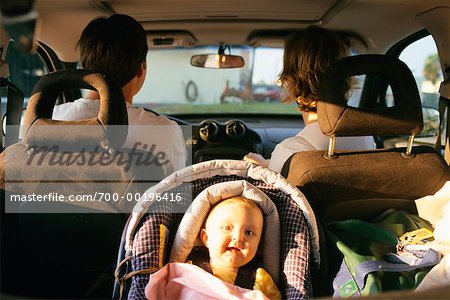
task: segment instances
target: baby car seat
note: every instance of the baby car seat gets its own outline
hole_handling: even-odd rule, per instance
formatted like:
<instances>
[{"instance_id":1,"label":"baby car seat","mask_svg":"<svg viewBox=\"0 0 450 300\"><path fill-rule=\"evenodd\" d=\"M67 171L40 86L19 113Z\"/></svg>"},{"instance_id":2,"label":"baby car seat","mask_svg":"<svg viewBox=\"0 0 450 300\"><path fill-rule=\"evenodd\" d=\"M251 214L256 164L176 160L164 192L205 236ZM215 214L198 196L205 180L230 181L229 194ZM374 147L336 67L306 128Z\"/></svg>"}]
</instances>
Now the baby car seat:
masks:
<instances>
[{"instance_id":1,"label":"baby car seat","mask_svg":"<svg viewBox=\"0 0 450 300\"><path fill-rule=\"evenodd\" d=\"M196 243L200 229L207 216L211 206L229 197L241 195L256 201L263 212L265 220L265 227L261 244L263 266L272 276L285 299L308 298L312 296L310 273L319 263L318 232L315 217L304 195L281 176L273 171L242 161L222 160L215 160L192 165L174 173L148 190L135 207L123 234L118 266L116 270L116 283L113 298L145 299L144 291L149 279L149 275L159 269L168 262L185 262Z\"/></svg>"}]
</instances>

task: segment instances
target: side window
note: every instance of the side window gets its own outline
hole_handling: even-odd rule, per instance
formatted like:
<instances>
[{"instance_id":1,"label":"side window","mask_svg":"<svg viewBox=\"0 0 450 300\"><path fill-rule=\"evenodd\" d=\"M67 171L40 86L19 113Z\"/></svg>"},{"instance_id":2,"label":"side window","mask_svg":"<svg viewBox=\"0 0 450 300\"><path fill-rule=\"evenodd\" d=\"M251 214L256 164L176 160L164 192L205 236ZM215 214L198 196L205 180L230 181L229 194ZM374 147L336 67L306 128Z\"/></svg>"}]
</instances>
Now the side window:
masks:
<instances>
[{"instance_id":1,"label":"side window","mask_svg":"<svg viewBox=\"0 0 450 300\"><path fill-rule=\"evenodd\" d=\"M9 78L24 94L27 100L31 94L32 88L39 78L47 72L44 67L43 62L37 54L32 54L24 52L20 50L15 47L14 42L10 42L8 47L7 54L7 61L9 69Z\"/></svg>"},{"instance_id":2,"label":"side window","mask_svg":"<svg viewBox=\"0 0 450 300\"><path fill-rule=\"evenodd\" d=\"M430 35L412 43L403 50L399 57L399 59L406 63L412 72L414 76L420 95L423 109L424 127L420 137L416 138L416 142L430 145L434 145L439 124L438 102L439 98L438 90L443 79L442 71L435 42ZM387 106L393 106L393 99L391 89L389 88L386 95Z\"/></svg>"},{"instance_id":3,"label":"side window","mask_svg":"<svg viewBox=\"0 0 450 300\"><path fill-rule=\"evenodd\" d=\"M440 84L443 80L443 76L435 42L431 36L428 36L413 43L403 50L399 58L407 64L411 70L415 78L420 94L422 102L422 106L427 107L438 108L438 102L439 96L438 92Z\"/></svg>"},{"instance_id":4,"label":"side window","mask_svg":"<svg viewBox=\"0 0 450 300\"><path fill-rule=\"evenodd\" d=\"M362 91L366 77L366 75L360 75L358 76L353 76L352 79L352 90L351 88L350 93L348 96L348 105L354 107L359 107Z\"/></svg>"}]
</instances>

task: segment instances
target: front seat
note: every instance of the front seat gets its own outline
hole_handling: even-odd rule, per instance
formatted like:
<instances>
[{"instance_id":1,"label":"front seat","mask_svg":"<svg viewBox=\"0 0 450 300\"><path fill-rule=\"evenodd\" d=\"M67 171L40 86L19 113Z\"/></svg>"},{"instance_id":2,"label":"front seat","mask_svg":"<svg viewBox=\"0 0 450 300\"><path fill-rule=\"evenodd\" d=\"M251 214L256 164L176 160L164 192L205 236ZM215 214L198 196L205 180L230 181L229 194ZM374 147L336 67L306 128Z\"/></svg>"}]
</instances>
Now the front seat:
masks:
<instances>
[{"instance_id":1,"label":"front seat","mask_svg":"<svg viewBox=\"0 0 450 300\"><path fill-rule=\"evenodd\" d=\"M423 122L420 97L413 75L407 66L397 58L383 55L360 55L341 59L330 66L321 82L318 109L319 124L323 133L331 138L328 151L321 150L300 152L292 155L284 165L281 174L304 193L316 214L319 224L321 249L327 249L322 226L331 221L349 219L371 220L385 210L391 208L401 209L413 213L418 213L413 200L435 193L450 179L450 170L442 156L431 147L425 146L412 147L414 136L422 132ZM366 109L349 107L344 94L347 77L363 74L371 74L383 77L391 87L395 103L393 107ZM353 151L334 151L335 136L383 136L386 135L410 135L407 148ZM318 274L314 274L316 284L314 287L315 295L328 295L330 291L328 276L335 266L328 265L326 251L321 251L321 267Z\"/></svg>"},{"instance_id":2,"label":"front seat","mask_svg":"<svg viewBox=\"0 0 450 300\"><path fill-rule=\"evenodd\" d=\"M135 159L140 155L119 149L126 139L128 119L126 107L121 88L99 73L86 70L61 70L42 77L35 86L26 111L23 131L23 142L8 147L0 156L1 175L0 182L4 195L4 212L13 217L2 229L2 242L10 243L3 238L3 231L15 232L16 249L3 254L11 259L7 272L2 265L2 273L10 279L3 283L2 292L49 298L110 298L112 291L116 254L119 247L122 230L139 195L156 181L162 178L163 171L161 166L137 165ZM100 96L100 111L96 118L85 120L65 122L51 119L53 108L60 92L76 88L96 89Z\"/></svg>"},{"instance_id":3,"label":"front seat","mask_svg":"<svg viewBox=\"0 0 450 300\"><path fill-rule=\"evenodd\" d=\"M424 146L412 147L413 137L421 132L423 124L420 96L413 75L407 66L397 58L384 55L360 55L341 59L329 67L321 83L318 107L319 124L323 133L330 137L330 149L326 152L320 150L295 153L284 165L282 173L306 195L319 218L332 219L343 219L355 217L370 217L388 207L404 208L414 210L413 200L437 192L450 177L450 169L440 155L432 147ZM391 87L395 103L393 107L367 109L348 107L344 93L344 83L349 76L372 74L383 77ZM334 151L334 138L340 136L385 136L388 135L411 135L407 148L367 150L363 151Z\"/></svg>"}]
</instances>

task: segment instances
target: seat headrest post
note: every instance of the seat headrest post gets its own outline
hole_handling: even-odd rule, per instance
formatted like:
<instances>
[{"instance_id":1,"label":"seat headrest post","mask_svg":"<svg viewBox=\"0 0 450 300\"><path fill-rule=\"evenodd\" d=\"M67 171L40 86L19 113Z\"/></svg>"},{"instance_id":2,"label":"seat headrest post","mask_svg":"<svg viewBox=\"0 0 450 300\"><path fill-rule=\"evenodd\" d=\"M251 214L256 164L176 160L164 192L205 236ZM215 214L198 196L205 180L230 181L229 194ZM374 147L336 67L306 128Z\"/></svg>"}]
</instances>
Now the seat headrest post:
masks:
<instances>
[{"instance_id":1,"label":"seat headrest post","mask_svg":"<svg viewBox=\"0 0 450 300\"><path fill-rule=\"evenodd\" d=\"M330 159L335 159L339 156L334 153L335 150L336 136L335 137L334 135L330 137L328 150L327 154L324 155L325 158Z\"/></svg>"},{"instance_id":2,"label":"seat headrest post","mask_svg":"<svg viewBox=\"0 0 450 300\"><path fill-rule=\"evenodd\" d=\"M406 151L405 153L402 153L402 157L410 159L416 157L414 156L416 155L412 154L412 150L415 137L415 134L413 134L409 137L408 141Z\"/></svg>"}]
</instances>

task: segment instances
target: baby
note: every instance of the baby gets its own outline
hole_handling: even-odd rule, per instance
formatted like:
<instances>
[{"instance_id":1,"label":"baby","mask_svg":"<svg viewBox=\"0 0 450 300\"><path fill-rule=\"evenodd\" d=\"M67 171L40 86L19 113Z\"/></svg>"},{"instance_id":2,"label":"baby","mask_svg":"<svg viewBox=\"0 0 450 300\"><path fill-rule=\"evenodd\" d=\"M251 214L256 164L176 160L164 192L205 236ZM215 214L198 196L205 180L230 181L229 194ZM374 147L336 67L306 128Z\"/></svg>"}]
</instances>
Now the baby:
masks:
<instances>
[{"instance_id":1,"label":"baby","mask_svg":"<svg viewBox=\"0 0 450 300\"><path fill-rule=\"evenodd\" d=\"M224 200L215 206L208 215L204 227L199 234L203 244L207 247L209 254L209 263L199 261L192 264L176 262L170 263L151 275L145 290L147 299L265 299L281 299L281 294L270 275L262 268L258 268L254 260L262 234L264 221L262 212L254 201L241 197L234 197Z\"/></svg>"},{"instance_id":2,"label":"baby","mask_svg":"<svg viewBox=\"0 0 450 300\"><path fill-rule=\"evenodd\" d=\"M262 234L264 221L262 212L254 201L241 197L232 197L221 202L212 209L200 234L200 238L209 251L211 271L217 277L231 284L235 284L239 268L248 264L255 257ZM267 272L262 268L257 268L253 288L262 292L270 299L281 299L281 295L273 280Z\"/></svg>"}]
</instances>

